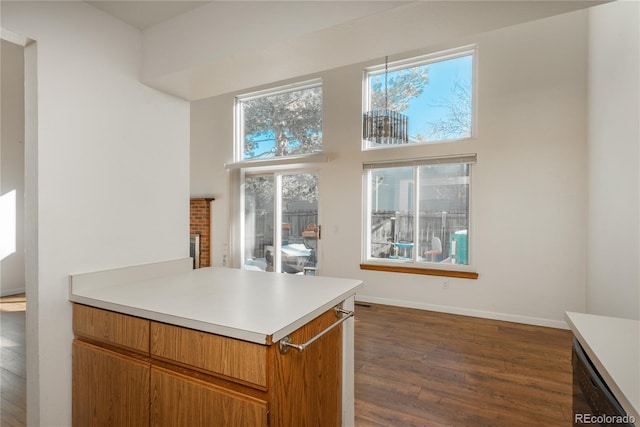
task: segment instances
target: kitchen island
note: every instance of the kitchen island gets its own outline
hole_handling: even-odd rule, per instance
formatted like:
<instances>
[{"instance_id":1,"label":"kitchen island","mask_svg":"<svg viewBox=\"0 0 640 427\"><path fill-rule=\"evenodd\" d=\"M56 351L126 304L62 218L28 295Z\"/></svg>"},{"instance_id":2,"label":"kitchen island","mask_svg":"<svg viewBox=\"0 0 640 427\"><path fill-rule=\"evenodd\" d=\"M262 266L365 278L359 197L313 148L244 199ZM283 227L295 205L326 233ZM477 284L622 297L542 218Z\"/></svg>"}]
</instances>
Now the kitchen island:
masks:
<instances>
[{"instance_id":1,"label":"kitchen island","mask_svg":"<svg viewBox=\"0 0 640 427\"><path fill-rule=\"evenodd\" d=\"M73 384L73 425L328 425L353 425L353 302L355 293L362 283L358 280L276 274L215 267L191 270L191 259L70 275L70 300L74 303Z\"/></svg>"}]
</instances>

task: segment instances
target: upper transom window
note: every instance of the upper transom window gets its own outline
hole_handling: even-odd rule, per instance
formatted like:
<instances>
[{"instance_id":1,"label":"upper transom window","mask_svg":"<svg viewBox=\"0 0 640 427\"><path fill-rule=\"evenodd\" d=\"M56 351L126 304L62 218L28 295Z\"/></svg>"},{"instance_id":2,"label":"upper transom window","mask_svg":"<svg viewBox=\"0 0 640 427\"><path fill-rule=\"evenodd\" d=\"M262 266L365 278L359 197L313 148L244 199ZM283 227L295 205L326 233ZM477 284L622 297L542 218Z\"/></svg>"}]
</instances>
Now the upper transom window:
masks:
<instances>
[{"instance_id":1,"label":"upper transom window","mask_svg":"<svg viewBox=\"0 0 640 427\"><path fill-rule=\"evenodd\" d=\"M370 112L387 110L404 115L408 121L408 144L433 143L471 138L474 134L474 87L473 83L475 46L466 47L371 67L365 70L364 111ZM394 141L384 138L364 139L363 149L383 147L403 142ZM364 131L365 138L372 132Z\"/></svg>"},{"instance_id":2,"label":"upper transom window","mask_svg":"<svg viewBox=\"0 0 640 427\"><path fill-rule=\"evenodd\" d=\"M321 80L307 82L270 89L236 97L236 161L242 161L314 154L322 151L322 91Z\"/></svg>"}]
</instances>

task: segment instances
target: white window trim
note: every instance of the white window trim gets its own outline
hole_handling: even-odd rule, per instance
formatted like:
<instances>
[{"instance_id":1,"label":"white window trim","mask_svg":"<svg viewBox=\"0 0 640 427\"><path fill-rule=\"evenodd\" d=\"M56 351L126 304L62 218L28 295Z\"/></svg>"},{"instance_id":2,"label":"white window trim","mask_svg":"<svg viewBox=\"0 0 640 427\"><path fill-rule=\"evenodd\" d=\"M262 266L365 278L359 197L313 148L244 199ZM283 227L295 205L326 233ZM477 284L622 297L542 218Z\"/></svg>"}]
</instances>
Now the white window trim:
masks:
<instances>
[{"instance_id":1,"label":"white window trim","mask_svg":"<svg viewBox=\"0 0 640 427\"><path fill-rule=\"evenodd\" d=\"M289 168L298 168L319 163L325 163L329 161L329 156L320 152L308 154L264 159L246 160L224 164L227 170L241 169L258 170L266 170L280 169L284 167Z\"/></svg>"},{"instance_id":2,"label":"white window trim","mask_svg":"<svg viewBox=\"0 0 640 427\"><path fill-rule=\"evenodd\" d=\"M324 162L328 161L328 158L318 160L322 152L291 156L280 157L276 157L265 159L245 160L243 157L244 138L243 125L244 120L241 106L243 102L269 95L277 95L290 92L318 87L322 87L322 79L316 78L317 79L308 80L270 88L244 94L237 95L234 100L234 138L233 142L234 162L224 165L227 170L233 169L270 166L291 165ZM282 162L286 159L293 159L298 162Z\"/></svg>"},{"instance_id":3,"label":"white window trim","mask_svg":"<svg viewBox=\"0 0 640 427\"><path fill-rule=\"evenodd\" d=\"M372 146L366 140L362 139L362 151L384 150L429 145L458 142L477 139L478 135L477 124L477 107L478 103L477 98L477 75L478 47L476 43L459 47L436 52L420 56L389 62L387 66L390 73L411 66L419 66L453 59L465 56L472 55L472 116L471 133L469 137L454 139L448 139L424 142L403 144L393 144L386 146ZM369 111L370 107L369 81L371 77L384 73L385 69L385 63L364 68L362 81L363 87L362 112ZM362 136L362 129L360 133Z\"/></svg>"},{"instance_id":4,"label":"white window trim","mask_svg":"<svg viewBox=\"0 0 640 427\"><path fill-rule=\"evenodd\" d=\"M414 259L406 260L372 258L370 254L371 240L371 221L370 208L372 200L372 189L370 184L369 175L370 170L395 167L415 167L414 174L414 181L417 171L417 167L438 164L467 163L473 166L477 161L477 154L464 154L439 157L421 158L402 160L392 160L368 162L363 163L362 183L364 196L362 210L364 218L363 218L361 263L365 265L387 267L409 267L418 270L435 270L457 272L475 272L476 238L474 234L473 197L473 167L469 171L469 202L468 247L469 257L468 264L447 264L427 262L418 262ZM416 202L414 208L416 215L419 211L419 198L415 197ZM415 234L419 232L418 227L414 227L414 242L418 241ZM415 196L419 191L419 185L414 185Z\"/></svg>"}]
</instances>

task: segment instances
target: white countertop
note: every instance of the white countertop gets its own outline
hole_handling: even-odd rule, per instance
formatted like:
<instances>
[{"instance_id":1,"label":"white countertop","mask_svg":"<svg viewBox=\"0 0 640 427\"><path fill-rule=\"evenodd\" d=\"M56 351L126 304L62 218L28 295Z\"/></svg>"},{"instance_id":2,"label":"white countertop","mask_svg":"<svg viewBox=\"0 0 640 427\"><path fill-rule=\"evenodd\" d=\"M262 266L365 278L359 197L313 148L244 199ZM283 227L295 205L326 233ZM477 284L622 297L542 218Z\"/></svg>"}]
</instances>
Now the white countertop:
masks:
<instances>
[{"instance_id":1,"label":"white countertop","mask_svg":"<svg viewBox=\"0 0 640 427\"><path fill-rule=\"evenodd\" d=\"M604 380L627 414L635 417L637 423L640 417L640 321L580 313L566 312L567 323Z\"/></svg>"},{"instance_id":2,"label":"white countertop","mask_svg":"<svg viewBox=\"0 0 640 427\"><path fill-rule=\"evenodd\" d=\"M123 269L94 273L87 273L70 276L70 301L158 321L262 344L276 342L327 310L355 294L362 285L360 280L269 273L218 267L200 269L159 274L135 274Z\"/></svg>"}]
</instances>

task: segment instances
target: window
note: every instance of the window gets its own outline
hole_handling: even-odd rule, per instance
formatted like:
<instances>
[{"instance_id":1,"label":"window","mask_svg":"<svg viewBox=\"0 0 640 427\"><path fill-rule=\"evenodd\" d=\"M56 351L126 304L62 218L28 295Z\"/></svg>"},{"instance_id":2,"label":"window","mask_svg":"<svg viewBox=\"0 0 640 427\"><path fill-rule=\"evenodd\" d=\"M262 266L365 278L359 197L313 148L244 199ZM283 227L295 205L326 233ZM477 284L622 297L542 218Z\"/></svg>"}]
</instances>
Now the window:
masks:
<instances>
[{"instance_id":1,"label":"window","mask_svg":"<svg viewBox=\"0 0 640 427\"><path fill-rule=\"evenodd\" d=\"M234 162L225 166L234 171L241 185L239 221L240 243L234 249L234 254L241 254L241 266L245 269L296 274L315 275L318 266L317 251L320 232L318 221L318 173L309 165L328 160L322 152L322 87L319 79L236 96L235 125L236 134Z\"/></svg>"},{"instance_id":2,"label":"window","mask_svg":"<svg viewBox=\"0 0 640 427\"><path fill-rule=\"evenodd\" d=\"M475 154L444 158L433 158L364 164L364 176L366 193L365 248L363 269L369 263L380 265L402 266L420 269L459 270L470 272L472 268L472 233L470 221L471 168L475 160Z\"/></svg>"},{"instance_id":3,"label":"window","mask_svg":"<svg viewBox=\"0 0 640 427\"><path fill-rule=\"evenodd\" d=\"M432 143L470 138L474 133L474 90L473 83L475 48L471 46L412 59L388 64L388 72L385 78L385 65L381 65L365 70L365 88L364 111L389 109L407 116L408 120L408 134L409 144ZM364 140L364 149L384 147L389 145Z\"/></svg>"},{"instance_id":4,"label":"window","mask_svg":"<svg viewBox=\"0 0 640 427\"><path fill-rule=\"evenodd\" d=\"M322 151L322 87L320 81L312 81L239 96L236 99L236 147L235 162L260 159L280 158L290 156L306 155Z\"/></svg>"},{"instance_id":5,"label":"window","mask_svg":"<svg viewBox=\"0 0 640 427\"><path fill-rule=\"evenodd\" d=\"M263 173L245 175L243 200L244 204L243 239L243 268L246 269L294 274L314 275L318 266L317 249L319 236L318 215L318 176L315 172L300 171L296 172Z\"/></svg>"}]
</instances>

